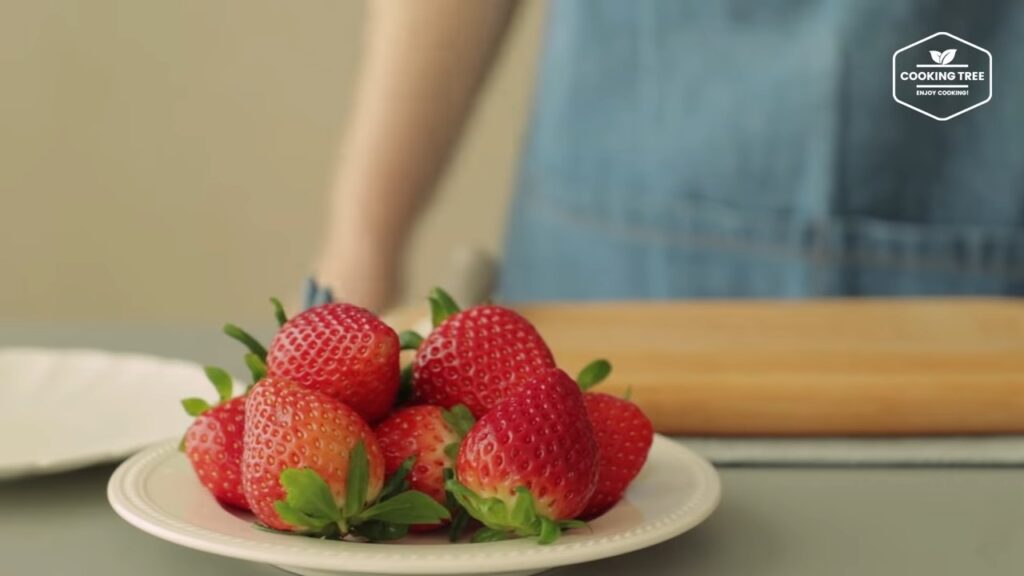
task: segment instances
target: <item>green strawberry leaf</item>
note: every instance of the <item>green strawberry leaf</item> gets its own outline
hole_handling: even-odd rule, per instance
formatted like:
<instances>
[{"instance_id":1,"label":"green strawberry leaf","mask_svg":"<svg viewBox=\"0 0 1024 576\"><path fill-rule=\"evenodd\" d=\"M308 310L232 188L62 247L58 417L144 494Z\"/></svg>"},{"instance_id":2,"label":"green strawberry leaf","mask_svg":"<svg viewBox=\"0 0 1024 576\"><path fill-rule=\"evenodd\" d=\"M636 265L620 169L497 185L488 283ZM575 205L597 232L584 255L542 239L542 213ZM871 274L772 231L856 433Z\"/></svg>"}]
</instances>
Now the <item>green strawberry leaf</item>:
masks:
<instances>
[{"instance_id":1,"label":"green strawberry leaf","mask_svg":"<svg viewBox=\"0 0 1024 576\"><path fill-rule=\"evenodd\" d=\"M206 377L214 386L217 392L220 402L228 401L232 396L233 392L233 382L231 376L224 370L220 368L212 366L206 366L204 369Z\"/></svg>"},{"instance_id":2,"label":"green strawberry leaf","mask_svg":"<svg viewBox=\"0 0 1024 576\"><path fill-rule=\"evenodd\" d=\"M475 423L475 419L473 415L465 405L458 404L447 410L442 410L442 417L445 422L457 435L458 441L452 442L445 446L443 450L446 456L454 462L457 458L462 440Z\"/></svg>"},{"instance_id":3,"label":"green strawberry leaf","mask_svg":"<svg viewBox=\"0 0 1024 576\"><path fill-rule=\"evenodd\" d=\"M424 493L414 490L410 490L397 495L385 501L378 503L362 512L357 519L357 523L373 520L397 524L436 524L451 518L448 510L432 498Z\"/></svg>"},{"instance_id":4,"label":"green strawberry leaf","mask_svg":"<svg viewBox=\"0 0 1024 576\"><path fill-rule=\"evenodd\" d=\"M389 477L382 489L381 493L378 497L378 501L385 501L396 495L409 489L408 475L410 474L412 468L416 461L416 456L410 456L402 462L400 466L393 475Z\"/></svg>"},{"instance_id":5,"label":"green strawberry leaf","mask_svg":"<svg viewBox=\"0 0 1024 576\"><path fill-rule=\"evenodd\" d=\"M409 525L405 524L393 524L380 521L372 520L360 524L352 528L352 533L369 541L388 541L401 539L407 535L409 530Z\"/></svg>"},{"instance_id":6,"label":"green strawberry leaf","mask_svg":"<svg viewBox=\"0 0 1024 576\"><path fill-rule=\"evenodd\" d=\"M248 333L239 327L230 323L224 325L223 332L230 337L241 343L252 353L265 362L267 355L267 350L261 343Z\"/></svg>"},{"instance_id":7,"label":"green strawberry leaf","mask_svg":"<svg viewBox=\"0 0 1024 576\"><path fill-rule=\"evenodd\" d=\"M558 522L559 527L564 530L582 528L587 528L589 527L588 523L582 520L574 519L564 520Z\"/></svg>"},{"instance_id":8,"label":"green strawberry leaf","mask_svg":"<svg viewBox=\"0 0 1024 576\"><path fill-rule=\"evenodd\" d=\"M262 359L250 352L245 354L244 359L245 363L249 369L252 377L252 384L254 385L264 378L266 377L267 369L266 365Z\"/></svg>"},{"instance_id":9,"label":"green strawberry leaf","mask_svg":"<svg viewBox=\"0 0 1024 576\"><path fill-rule=\"evenodd\" d=\"M480 543L502 541L510 538L510 534L506 531L494 529L486 526L476 532L471 539L471 543Z\"/></svg>"},{"instance_id":10,"label":"green strawberry leaf","mask_svg":"<svg viewBox=\"0 0 1024 576\"><path fill-rule=\"evenodd\" d=\"M211 408L209 404L206 400L199 398L187 398L180 401L187 414L194 417L198 416Z\"/></svg>"},{"instance_id":11,"label":"green strawberry leaf","mask_svg":"<svg viewBox=\"0 0 1024 576\"><path fill-rule=\"evenodd\" d=\"M448 532L449 541L454 543L461 539L469 523L470 516L464 508L458 507L449 528L449 534Z\"/></svg>"},{"instance_id":12,"label":"green strawberry leaf","mask_svg":"<svg viewBox=\"0 0 1024 576\"><path fill-rule=\"evenodd\" d=\"M252 527L258 530L265 532L275 533L279 533L282 531L277 530L266 525L257 520L252 523Z\"/></svg>"},{"instance_id":13,"label":"green strawberry leaf","mask_svg":"<svg viewBox=\"0 0 1024 576\"><path fill-rule=\"evenodd\" d=\"M409 363L401 369L399 387L396 397L395 405L401 405L405 404L411 400L414 392L413 379L413 364Z\"/></svg>"},{"instance_id":14,"label":"green strawberry leaf","mask_svg":"<svg viewBox=\"0 0 1024 576\"><path fill-rule=\"evenodd\" d=\"M455 495L446 489L445 495L446 499L446 506L449 510L454 512L453 519L449 528L449 541L454 542L459 541L469 524L471 517L464 507L459 502ZM452 468L447 467L443 469L444 480L447 483L454 480L455 474ZM459 447L457 443L453 443L446 447L446 453L451 446Z\"/></svg>"},{"instance_id":15,"label":"green strawberry leaf","mask_svg":"<svg viewBox=\"0 0 1024 576\"><path fill-rule=\"evenodd\" d=\"M278 510L279 514L285 522L300 527L306 527L318 530L329 524L338 522L342 517L329 486L315 471L309 468L288 468L281 472L279 480L286 493L286 500L275 502L275 509L281 508L291 516L287 517Z\"/></svg>"},{"instance_id":16,"label":"green strawberry leaf","mask_svg":"<svg viewBox=\"0 0 1024 576\"><path fill-rule=\"evenodd\" d=\"M400 350L418 350L423 341L423 336L412 330L406 330L398 334L399 336Z\"/></svg>"},{"instance_id":17,"label":"green strawberry leaf","mask_svg":"<svg viewBox=\"0 0 1024 576\"><path fill-rule=\"evenodd\" d=\"M284 325L288 320L287 316L284 310L284 308L280 300L275 297L271 297L270 301L274 309L274 313L279 327Z\"/></svg>"},{"instance_id":18,"label":"green strawberry leaf","mask_svg":"<svg viewBox=\"0 0 1024 576\"><path fill-rule=\"evenodd\" d=\"M465 510L472 516L486 525L497 528L511 529L506 507L503 501L496 498L487 498L479 496L467 488L455 479L451 478L446 483L446 489Z\"/></svg>"},{"instance_id":19,"label":"green strawberry leaf","mask_svg":"<svg viewBox=\"0 0 1024 576\"><path fill-rule=\"evenodd\" d=\"M521 486L516 489L517 496L511 511L509 520L511 525L516 526L534 528L538 517L535 511L535 504L531 492L525 487Z\"/></svg>"},{"instance_id":20,"label":"green strawberry leaf","mask_svg":"<svg viewBox=\"0 0 1024 576\"><path fill-rule=\"evenodd\" d=\"M460 439L466 435L475 423L475 418L468 408L462 404L457 404L446 410L442 410L442 417L446 424L457 434Z\"/></svg>"},{"instance_id":21,"label":"green strawberry leaf","mask_svg":"<svg viewBox=\"0 0 1024 576\"><path fill-rule=\"evenodd\" d=\"M274 508L282 521L296 528L306 528L311 530L318 531L324 527L327 523L313 518L295 509L282 499L274 503Z\"/></svg>"},{"instance_id":22,"label":"green strawberry leaf","mask_svg":"<svg viewBox=\"0 0 1024 576\"><path fill-rule=\"evenodd\" d=\"M455 474L453 469L449 467L445 467L443 470L443 476L445 483L445 488L446 504L449 509L454 509L459 506L458 502L455 496L448 488L448 483L455 480Z\"/></svg>"},{"instance_id":23,"label":"green strawberry leaf","mask_svg":"<svg viewBox=\"0 0 1024 576\"><path fill-rule=\"evenodd\" d=\"M443 448L444 454L454 462L457 458L461 446L461 442L452 442L448 444Z\"/></svg>"},{"instance_id":24,"label":"green strawberry leaf","mask_svg":"<svg viewBox=\"0 0 1024 576\"><path fill-rule=\"evenodd\" d=\"M446 479L445 488L448 494L455 498L458 503L467 508L474 507L478 504L478 501L482 499L463 485L455 478L453 474L449 474L449 470L445 468L445 475Z\"/></svg>"},{"instance_id":25,"label":"green strawberry leaf","mask_svg":"<svg viewBox=\"0 0 1024 576\"><path fill-rule=\"evenodd\" d=\"M502 500L492 497L482 497L474 493L452 477L446 483L446 488L464 509L470 515L485 525L485 529L474 535L472 542L489 541L517 536L522 537L536 536L540 544L548 544L556 540L560 534L562 526L570 527L578 527L577 521L567 521L564 525L537 513L533 496L526 487L519 487L516 491L517 495L511 509Z\"/></svg>"},{"instance_id":26,"label":"green strawberry leaf","mask_svg":"<svg viewBox=\"0 0 1024 576\"><path fill-rule=\"evenodd\" d=\"M432 324L435 329L448 318L461 310L449 294L439 287L434 287L427 298L430 305Z\"/></svg>"},{"instance_id":27,"label":"green strawberry leaf","mask_svg":"<svg viewBox=\"0 0 1024 576\"><path fill-rule=\"evenodd\" d=\"M577 377L577 382L582 390L586 391L603 381L610 373L612 369L611 365L606 359L597 359L586 365L580 372Z\"/></svg>"},{"instance_id":28,"label":"green strawberry leaf","mask_svg":"<svg viewBox=\"0 0 1024 576\"><path fill-rule=\"evenodd\" d=\"M443 289L439 287L435 287L430 291L430 296L436 299L444 305L446 309L450 310L454 313L460 311L460 308L453 298Z\"/></svg>"},{"instance_id":29,"label":"green strawberry leaf","mask_svg":"<svg viewBox=\"0 0 1024 576\"><path fill-rule=\"evenodd\" d=\"M538 543L544 545L550 544L556 541L559 537L561 533L561 530L557 523L548 518L541 516L540 519L540 528L538 538Z\"/></svg>"},{"instance_id":30,"label":"green strawberry leaf","mask_svg":"<svg viewBox=\"0 0 1024 576\"><path fill-rule=\"evenodd\" d=\"M462 508L454 494L448 490L448 483L454 480L455 476L454 470L448 466L443 469L443 476L445 488L446 507L450 510L458 510Z\"/></svg>"},{"instance_id":31,"label":"green strawberry leaf","mask_svg":"<svg viewBox=\"0 0 1024 576\"><path fill-rule=\"evenodd\" d=\"M363 440L359 440L349 454L348 470L345 501L343 509L345 518L351 518L357 516L363 509L367 499L369 484L369 464Z\"/></svg>"},{"instance_id":32,"label":"green strawberry leaf","mask_svg":"<svg viewBox=\"0 0 1024 576\"><path fill-rule=\"evenodd\" d=\"M502 500L495 498L481 498L477 503L476 508L480 513L480 517L486 518L490 518L491 524L511 528L509 518L509 512L506 505ZM473 508L466 506L468 512L473 513Z\"/></svg>"},{"instance_id":33,"label":"green strawberry leaf","mask_svg":"<svg viewBox=\"0 0 1024 576\"><path fill-rule=\"evenodd\" d=\"M334 523L326 525L321 529L285 530L279 530L268 526L257 521L251 525L256 529L265 532L293 536L300 536L319 539L331 539L340 540L344 535L341 531L339 525Z\"/></svg>"}]
</instances>

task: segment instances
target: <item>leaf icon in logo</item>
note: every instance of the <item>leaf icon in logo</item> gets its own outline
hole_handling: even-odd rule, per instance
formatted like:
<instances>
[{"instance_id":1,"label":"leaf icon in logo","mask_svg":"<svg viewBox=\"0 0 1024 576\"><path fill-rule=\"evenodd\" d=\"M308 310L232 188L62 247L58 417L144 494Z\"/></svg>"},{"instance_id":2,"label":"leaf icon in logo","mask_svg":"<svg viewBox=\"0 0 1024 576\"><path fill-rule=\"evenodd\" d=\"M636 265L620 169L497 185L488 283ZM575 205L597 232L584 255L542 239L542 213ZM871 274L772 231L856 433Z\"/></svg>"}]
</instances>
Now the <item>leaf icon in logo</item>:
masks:
<instances>
[{"instance_id":1,"label":"leaf icon in logo","mask_svg":"<svg viewBox=\"0 0 1024 576\"><path fill-rule=\"evenodd\" d=\"M943 53L939 51L935 50L930 50L930 54L933 60L937 64L942 64Z\"/></svg>"},{"instance_id":2,"label":"leaf icon in logo","mask_svg":"<svg viewBox=\"0 0 1024 576\"><path fill-rule=\"evenodd\" d=\"M940 63L944 65L952 62L954 58L957 51L956 49L949 49L941 53L941 61Z\"/></svg>"}]
</instances>

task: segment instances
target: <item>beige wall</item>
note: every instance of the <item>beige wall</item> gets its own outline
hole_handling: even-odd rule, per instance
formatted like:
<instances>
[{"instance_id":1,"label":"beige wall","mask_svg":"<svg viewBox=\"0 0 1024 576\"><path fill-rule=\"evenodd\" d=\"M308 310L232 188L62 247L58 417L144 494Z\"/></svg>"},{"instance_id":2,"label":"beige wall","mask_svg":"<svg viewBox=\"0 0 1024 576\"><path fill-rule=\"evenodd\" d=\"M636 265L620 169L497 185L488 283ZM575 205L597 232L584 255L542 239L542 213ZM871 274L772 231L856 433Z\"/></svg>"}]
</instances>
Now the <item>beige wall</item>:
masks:
<instances>
[{"instance_id":1,"label":"beige wall","mask_svg":"<svg viewBox=\"0 0 1024 576\"><path fill-rule=\"evenodd\" d=\"M192 324L235 320L253 322L267 318L266 296L276 294L295 299L321 230L319 215L358 60L363 3L355 0L280 2L276 0L157 1L115 0L14 0L0 19L0 258L0 319ZM408 297L421 294L441 277L448 253L462 243L498 250L509 188L529 100L543 6L532 3L522 12L456 160L414 240L409 260Z\"/></svg>"}]
</instances>

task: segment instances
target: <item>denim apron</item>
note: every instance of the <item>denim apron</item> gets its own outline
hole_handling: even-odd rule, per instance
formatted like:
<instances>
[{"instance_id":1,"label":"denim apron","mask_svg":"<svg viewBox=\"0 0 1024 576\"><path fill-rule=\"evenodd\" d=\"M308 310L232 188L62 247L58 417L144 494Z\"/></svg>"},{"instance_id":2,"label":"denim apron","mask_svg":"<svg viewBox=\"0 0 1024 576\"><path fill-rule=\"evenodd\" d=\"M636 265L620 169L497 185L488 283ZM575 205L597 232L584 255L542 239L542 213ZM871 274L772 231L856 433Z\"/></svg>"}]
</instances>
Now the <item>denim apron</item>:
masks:
<instances>
[{"instance_id":1,"label":"denim apron","mask_svg":"<svg viewBox=\"0 0 1024 576\"><path fill-rule=\"evenodd\" d=\"M550 3L547 35L535 104L507 234L500 292L507 300L708 297L797 297L839 295L1024 294L1024 2L937 0L667 0L663 1L559 0ZM937 31L945 31L985 47L994 55L993 97L990 103L947 122L939 122L896 104L891 97L892 52Z\"/></svg>"}]
</instances>

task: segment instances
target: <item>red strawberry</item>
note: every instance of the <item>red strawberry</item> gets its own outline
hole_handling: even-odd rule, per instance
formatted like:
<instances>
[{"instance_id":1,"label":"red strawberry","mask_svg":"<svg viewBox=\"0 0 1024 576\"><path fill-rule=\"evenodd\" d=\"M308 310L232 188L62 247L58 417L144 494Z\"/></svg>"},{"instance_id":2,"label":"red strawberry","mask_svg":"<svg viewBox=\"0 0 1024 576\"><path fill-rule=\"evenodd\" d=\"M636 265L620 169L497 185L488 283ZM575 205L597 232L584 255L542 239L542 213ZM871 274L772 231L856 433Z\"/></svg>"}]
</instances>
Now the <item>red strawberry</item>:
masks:
<instances>
[{"instance_id":1,"label":"red strawberry","mask_svg":"<svg viewBox=\"0 0 1024 576\"><path fill-rule=\"evenodd\" d=\"M185 410L191 415L196 417L188 429L181 445L200 481L216 499L224 504L247 510L248 506L242 490L241 464L243 449L244 415L245 397L231 398L233 383L231 378L224 370L208 366L205 370L207 377L218 391L219 403L211 407L204 399L190 398L182 401Z\"/></svg>"},{"instance_id":2,"label":"red strawberry","mask_svg":"<svg viewBox=\"0 0 1024 576\"><path fill-rule=\"evenodd\" d=\"M466 405L475 416L481 416L518 391L521 386L535 377L555 367L554 358L536 329L524 318L510 309L498 306L479 306L461 312L444 292L436 288L431 298L436 329L420 344L413 366L413 384L417 398L426 403L449 407L459 404ZM439 304L439 299L449 305Z\"/></svg>"},{"instance_id":3,"label":"red strawberry","mask_svg":"<svg viewBox=\"0 0 1024 576\"><path fill-rule=\"evenodd\" d=\"M473 418L464 407L460 411L458 406L449 411L437 406L421 405L402 409L394 413L376 428L375 433L384 455L386 473L390 476L396 473L410 456L415 458L409 476L410 488L426 493L440 503L446 503L444 468L454 468L454 456L463 437L473 425Z\"/></svg>"},{"instance_id":4,"label":"red strawberry","mask_svg":"<svg viewBox=\"0 0 1024 576\"><path fill-rule=\"evenodd\" d=\"M597 443L599 456L599 470L597 487L582 514L584 518L594 518L604 513L618 502L629 485L643 467L653 440L654 431L652 424L639 407L628 400L602 393L586 393L583 398Z\"/></svg>"},{"instance_id":5,"label":"red strawberry","mask_svg":"<svg viewBox=\"0 0 1024 576\"><path fill-rule=\"evenodd\" d=\"M185 452L202 484L222 503L247 510L248 506L242 491L241 463L242 459L245 406L245 397L237 397L203 412L194 421L186 433L184 442Z\"/></svg>"},{"instance_id":6,"label":"red strawberry","mask_svg":"<svg viewBox=\"0 0 1024 576\"><path fill-rule=\"evenodd\" d=\"M363 443L368 464L366 498L359 506L375 498L381 490L384 479L384 458L370 428L356 412L343 403L326 395L310 391L286 380L269 377L251 389L246 407L243 465L243 482L244 492L253 512L267 526L281 530L294 530L298 528L281 518L275 503L286 498L286 487L282 485L282 472L289 468L309 468L325 482L334 501L345 501L349 472L349 455L358 444Z\"/></svg>"},{"instance_id":7,"label":"red strawberry","mask_svg":"<svg viewBox=\"0 0 1024 576\"><path fill-rule=\"evenodd\" d=\"M399 384L399 344L397 334L369 311L352 305L337 303L329 303L305 311L285 323L275 337L267 354L267 373L270 377L288 380L330 396L347 404L368 422L374 422L384 417L393 405Z\"/></svg>"},{"instance_id":8,"label":"red strawberry","mask_svg":"<svg viewBox=\"0 0 1024 576\"><path fill-rule=\"evenodd\" d=\"M568 521L581 513L596 486L598 458L597 447L586 413L582 393L575 382L561 370L553 369L527 383L515 394L482 417L463 440L456 464L457 481L450 482L448 487L470 514L487 526L474 537L476 541L499 539L514 535L522 536L537 535L541 543L548 543L557 538L561 528L577 526L577 522Z\"/></svg>"}]
</instances>

